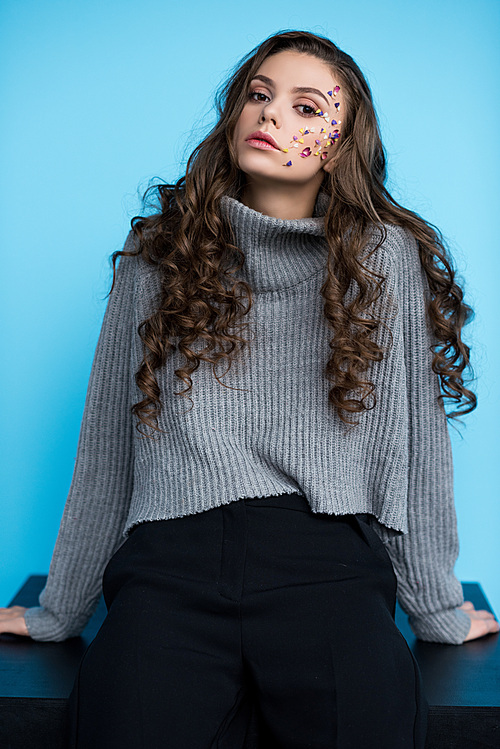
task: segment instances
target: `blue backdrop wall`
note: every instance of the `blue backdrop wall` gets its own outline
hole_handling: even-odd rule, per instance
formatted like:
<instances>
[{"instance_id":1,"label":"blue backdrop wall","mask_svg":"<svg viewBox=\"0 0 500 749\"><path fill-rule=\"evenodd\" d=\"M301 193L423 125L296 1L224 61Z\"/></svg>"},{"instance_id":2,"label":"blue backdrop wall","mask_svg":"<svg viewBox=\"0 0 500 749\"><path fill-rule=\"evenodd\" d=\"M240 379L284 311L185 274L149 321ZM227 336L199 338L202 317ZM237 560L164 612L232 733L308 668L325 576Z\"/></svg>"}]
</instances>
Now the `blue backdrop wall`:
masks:
<instances>
[{"instance_id":1,"label":"blue backdrop wall","mask_svg":"<svg viewBox=\"0 0 500 749\"><path fill-rule=\"evenodd\" d=\"M500 613L499 559L498 554L500 462L496 445L500 403L494 372L500 370L497 302L499 277L498 222L500 155L498 128L500 111L498 94L500 5L496 0L450 0L413 2L352 0L346 4L311 6L295 0L275 0L259 11L224 0L183 4L152 0L95 2L4 0L0 8L1 92L0 150L1 154L0 219L2 270L1 466L0 605L5 606L30 573L47 573L72 473L87 382L110 282L109 254L123 245L131 217L141 211L139 196L154 176L171 181L180 177L188 155L213 123L212 97L217 86L240 57L273 32L296 27L327 35L355 58L371 83L389 158L390 188L397 199L443 229L476 317L466 329L466 340L472 347L479 407L457 431L450 429L455 459L455 491L461 549L456 571L461 580L479 580L496 611Z\"/></svg>"}]
</instances>

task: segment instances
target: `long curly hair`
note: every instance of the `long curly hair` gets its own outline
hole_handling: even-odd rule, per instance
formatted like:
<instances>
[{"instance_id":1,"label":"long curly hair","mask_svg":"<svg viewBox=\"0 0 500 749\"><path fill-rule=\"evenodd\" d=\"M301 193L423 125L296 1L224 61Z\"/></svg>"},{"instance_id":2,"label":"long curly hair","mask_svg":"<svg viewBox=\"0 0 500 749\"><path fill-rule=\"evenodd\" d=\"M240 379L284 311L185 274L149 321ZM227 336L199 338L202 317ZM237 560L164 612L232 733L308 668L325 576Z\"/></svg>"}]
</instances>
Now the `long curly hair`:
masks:
<instances>
[{"instance_id":1,"label":"long curly hair","mask_svg":"<svg viewBox=\"0 0 500 749\"><path fill-rule=\"evenodd\" d=\"M439 229L396 202L386 189L386 157L369 85L354 60L325 37L302 31L283 31L268 38L240 60L226 82L217 91L215 100L218 122L188 158L185 174L176 182L150 186L143 195L143 207L153 190L159 207L151 216L134 216L130 225L139 242L136 252L118 251L113 254L113 290L117 258L121 255L141 255L144 261L157 267L161 283L161 298L157 309L138 327L143 346L143 359L134 378L144 397L131 408L138 418L137 429L147 437L160 430L157 423L162 406L156 371L165 364L170 351L177 348L186 360L174 373L187 387L174 394L189 398L193 373L203 361L212 363L213 375L224 386L215 373L216 363L225 358L228 371L235 355L250 343L240 333L246 328L245 317L253 305L251 287L233 276L244 264L244 253L236 246L231 228L220 209L220 199L225 195L239 199L245 185L245 174L238 168L233 139L236 124L245 103L250 83L266 57L287 50L312 55L327 64L343 87L345 103L341 136L336 145L334 169L323 177L321 188L330 198L325 217L325 238L328 245L327 277L321 289L324 314L332 329L331 354L323 374L332 384L327 398L345 425L357 425L347 416L375 408L377 400L374 384L362 378L370 363L382 361L384 351L372 337L383 321L370 314L386 280L381 274L368 273L359 260L370 230L376 227L381 235L376 250L386 238L384 223L408 228L417 241L430 292L426 313L434 336L432 370L439 375L442 392L437 396L443 410L445 396L464 407L447 415L448 419L471 412L477 405L476 395L465 387L461 372L470 365L468 346L461 340L461 329L473 315L456 280L452 260ZM353 280L360 293L347 305L344 298ZM197 339L205 342L204 348L196 353L191 346Z\"/></svg>"}]
</instances>

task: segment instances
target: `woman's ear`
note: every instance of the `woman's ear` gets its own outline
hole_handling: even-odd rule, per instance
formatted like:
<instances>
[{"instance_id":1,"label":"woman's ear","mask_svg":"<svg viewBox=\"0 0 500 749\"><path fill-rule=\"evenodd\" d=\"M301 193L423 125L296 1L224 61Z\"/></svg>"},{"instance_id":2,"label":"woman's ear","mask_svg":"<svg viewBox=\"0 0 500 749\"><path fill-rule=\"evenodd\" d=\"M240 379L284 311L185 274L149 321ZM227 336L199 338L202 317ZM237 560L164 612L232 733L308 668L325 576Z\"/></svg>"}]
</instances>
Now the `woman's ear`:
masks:
<instances>
[{"instance_id":1,"label":"woman's ear","mask_svg":"<svg viewBox=\"0 0 500 749\"><path fill-rule=\"evenodd\" d=\"M331 173L334 167L335 157L334 155L332 158L327 161L326 162L322 167L322 169L326 172Z\"/></svg>"}]
</instances>

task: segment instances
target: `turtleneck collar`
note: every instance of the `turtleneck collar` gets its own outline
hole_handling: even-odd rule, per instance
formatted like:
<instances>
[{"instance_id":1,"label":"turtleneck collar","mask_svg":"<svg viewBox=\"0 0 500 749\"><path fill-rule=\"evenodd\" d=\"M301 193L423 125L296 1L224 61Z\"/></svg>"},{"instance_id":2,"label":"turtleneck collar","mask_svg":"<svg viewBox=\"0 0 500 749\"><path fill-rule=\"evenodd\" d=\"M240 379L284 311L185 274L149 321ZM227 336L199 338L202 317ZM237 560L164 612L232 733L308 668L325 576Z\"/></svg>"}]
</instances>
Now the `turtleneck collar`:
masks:
<instances>
[{"instance_id":1,"label":"turtleneck collar","mask_svg":"<svg viewBox=\"0 0 500 749\"><path fill-rule=\"evenodd\" d=\"M312 218L286 220L268 216L250 208L236 199L226 195L221 198L221 210L233 228L236 244L245 253L245 262L238 274L238 278L247 281L255 292L269 292L294 286L316 274L322 267L326 268L328 249L325 238L324 217L329 200L328 194L319 191Z\"/></svg>"}]
</instances>

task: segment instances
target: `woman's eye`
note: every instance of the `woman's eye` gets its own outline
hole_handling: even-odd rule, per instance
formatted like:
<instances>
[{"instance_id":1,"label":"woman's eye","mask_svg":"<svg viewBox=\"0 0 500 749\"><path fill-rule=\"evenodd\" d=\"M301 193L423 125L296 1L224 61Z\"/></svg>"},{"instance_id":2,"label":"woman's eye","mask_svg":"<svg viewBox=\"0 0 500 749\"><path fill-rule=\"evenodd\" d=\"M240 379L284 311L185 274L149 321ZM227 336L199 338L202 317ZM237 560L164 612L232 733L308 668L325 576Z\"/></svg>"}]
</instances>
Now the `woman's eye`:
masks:
<instances>
[{"instance_id":1,"label":"woman's eye","mask_svg":"<svg viewBox=\"0 0 500 749\"><path fill-rule=\"evenodd\" d=\"M259 97L270 98L267 95L262 92L256 91L252 91L248 93L248 98L252 99L255 101L260 101L264 100L262 99L257 98L253 99L254 96Z\"/></svg>"},{"instance_id":2,"label":"woman's eye","mask_svg":"<svg viewBox=\"0 0 500 749\"><path fill-rule=\"evenodd\" d=\"M306 116L314 116L315 113L317 108L315 106L303 104L299 104L298 107L302 107L310 111L303 111L302 114Z\"/></svg>"}]
</instances>

